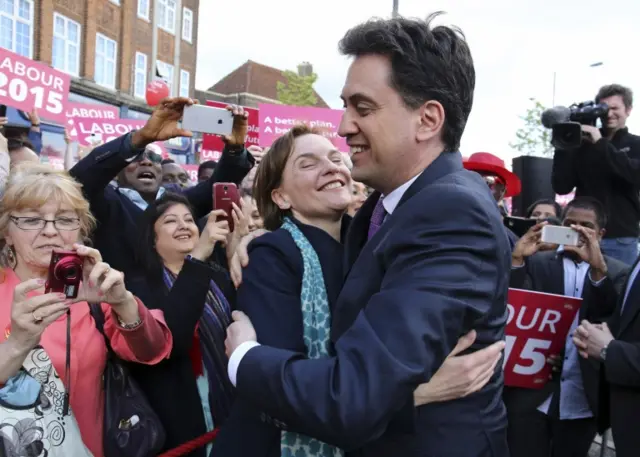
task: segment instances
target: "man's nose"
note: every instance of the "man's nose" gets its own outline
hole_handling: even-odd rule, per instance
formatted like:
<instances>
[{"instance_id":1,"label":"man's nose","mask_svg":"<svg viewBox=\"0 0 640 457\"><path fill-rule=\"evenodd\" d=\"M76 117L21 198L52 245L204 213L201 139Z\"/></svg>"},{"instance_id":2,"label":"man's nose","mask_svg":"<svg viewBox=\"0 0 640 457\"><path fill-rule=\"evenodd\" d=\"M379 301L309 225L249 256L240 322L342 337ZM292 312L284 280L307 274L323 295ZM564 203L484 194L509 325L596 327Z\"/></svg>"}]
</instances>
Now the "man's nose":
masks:
<instances>
[{"instance_id":1,"label":"man's nose","mask_svg":"<svg viewBox=\"0 0 640 457\"><path fill-rule=\"evenodd\" d=\"M353 119L353 116L350 114L348 109L346 109L343 114L338 130L339 136L347 138L356 134L360 131L359 130L356 124Z\"/></svg>"}]
</instances>

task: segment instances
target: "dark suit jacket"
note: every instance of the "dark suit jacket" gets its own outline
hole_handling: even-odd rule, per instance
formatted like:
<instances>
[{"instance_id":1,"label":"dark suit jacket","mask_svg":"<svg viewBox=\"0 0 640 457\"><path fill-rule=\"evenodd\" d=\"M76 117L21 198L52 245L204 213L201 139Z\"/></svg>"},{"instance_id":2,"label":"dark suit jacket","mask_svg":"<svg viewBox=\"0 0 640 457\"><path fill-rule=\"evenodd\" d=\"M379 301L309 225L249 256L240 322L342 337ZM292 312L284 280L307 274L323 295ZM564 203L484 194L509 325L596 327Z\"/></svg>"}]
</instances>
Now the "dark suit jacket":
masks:
<instances>
[{"instance_id":1,"label":"dark suit jacket","mask_svg":"<svg viewBox=\"0 0 640 457\"><path fill-rule=\"evenodd\" d=\"M564 284L564 272L563 259L554 251L538 253L526 259L525 267L511 270L510 287L529 290L559 295L565 295ZM626 279L628 268L625 264L605 255L605 261L608 267L608 275L599 286L593 286L587 274L583 287L583 302L579 312L581 320L586 319L592 322L603 322L613 314L615 307L615 302L610 297L621 289ZM559 379L555 377L541 389L525 389L505 386L503 398L509 413L530 412L536 410L552 392L558 391ZM580 358L579 362L582 374L584 388L590 408L596 418L598 414L598 397L599 363L593 361Z\"/></svg>"},{"instance_id":2,"label":"dark suit jacket","mask_svg":"<svg viewBox=\"0 0 640 457\"><path fill-rule=\"evenodd\" d=\"M143 152L132 148L130 133L98 147L74 166L69 173L82 184L84 194L90 204L90 209L98 223L93 239L94 245L101 253L105 261L118 270L125 273L125 279L138 273L134 256L139 240L137 221L143 211L138 207L124 194L109 184L128 164L127 160ZM253 158L246 150L241 154L235 155L224 152L215 171L210 180L188 189L184 193L192 205L197 218L204 216L212 210L212 186L214 182L234 182L239 184L254 164Z\"/></svg>"},{"instance_id":3,"label":"dark suit jacket","mask_svg":"<svg viewBox=\"0 0 640 457\"><path fill-rule=\"evenodd\" d=\"M505 410L502 400L502 371L497 367L494 377L480 392L458 400L418 407L403 433L387 426L411 400L416 387L431 378L462 335L474 328L479 333L474 350L504 338L510 255L510 248L497 206L485 183L476 173L463 170L460 153L443 153L417 179L404 194L398 206L371 240L366 243L369 220L379 194L375 192L357 214L348 233L345 249L346 280L335 307L331 336L335 347L336 357L311 360L294 351L262 346L251 349L241 362L237 375L238 392L269 415L291 424L299 431L351 451L350 456L392 456L508 457Z\"/></svg>"},{"instance_id":4,"label":"dark suit jacket","mask_svg":"<svg viewBox=\"0 0 640 457\"><path fill-rule=\"evenodd\" d=\"M623 310L621 307L628 284L626 283L619 293L611 296L613 300L617 299L617 308L608 323L615 340L609 344L606 357L601 374L602 388L600 392L600 407L602 412L599 426L602 430L611 427L618 457L636 457L640 448L640 434L637 426L640 413L640 278L636 276L631 286L628 297ZM638 261L629 270L629 281Z\"/></svg>"},{"instance_id":5,"label":"dark suit jacket","mask_svg":"<svg viewBox=\"0 0 640 457\"><path fill-rule=\"evenodd\" d=\"M194 342L195 329L202 315L211 279L216 282L232 305L235 294L235 290L223 271L194 260L187 259L171 290L167 291L162 277L136 276L129 281L129 290L143 301L149 309L158 309L163 311L165 320L173 336L173 345L171 356L156 365L131 364L129 368L163 425L166 433L165 450L171 449L205 433L206 429L201 400L199 395L190 352ZM205 447L188 454L191 457L205 457ZM208 373L210 382L217 378L227 373Z\"/></svg>"}]
</instances>

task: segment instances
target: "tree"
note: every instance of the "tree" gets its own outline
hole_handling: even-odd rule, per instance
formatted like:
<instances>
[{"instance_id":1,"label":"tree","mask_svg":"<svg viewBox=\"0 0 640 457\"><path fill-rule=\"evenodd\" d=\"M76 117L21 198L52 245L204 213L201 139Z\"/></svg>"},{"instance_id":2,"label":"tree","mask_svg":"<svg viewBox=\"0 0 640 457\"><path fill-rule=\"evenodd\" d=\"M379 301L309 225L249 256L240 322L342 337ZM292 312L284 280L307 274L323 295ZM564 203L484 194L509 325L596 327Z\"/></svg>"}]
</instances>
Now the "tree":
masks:
<instances>
[{"instance_id":1,"label":"tree","mask_svg":"<svg viewBox=\"0 0 640 457\"><path fill-rule=\"evenodd\" d=\"M544 128L540 121L542 113L546 109L544 105L532 97L533 107L529 108L524 116L520 117L525 125L516 131L516 141L510 144L511 147L524 155L545 156L551 156L554 150L551 144L551 130Z\"/></svg>"},{"instance_id":2,"label":"tree","mask_svg":"<svg viewBox=\"0 0 640 457\"><path fill-rule=\"evenodd\" d=\"M284 104L298 106L314 106L318 102L313 86L317 79L317 75L313 73L307 76L302 76L292 71L287 70L283 73L287 81L286 84L282 82L277 82L277 99Z\"/></svg>"}]
</instances>

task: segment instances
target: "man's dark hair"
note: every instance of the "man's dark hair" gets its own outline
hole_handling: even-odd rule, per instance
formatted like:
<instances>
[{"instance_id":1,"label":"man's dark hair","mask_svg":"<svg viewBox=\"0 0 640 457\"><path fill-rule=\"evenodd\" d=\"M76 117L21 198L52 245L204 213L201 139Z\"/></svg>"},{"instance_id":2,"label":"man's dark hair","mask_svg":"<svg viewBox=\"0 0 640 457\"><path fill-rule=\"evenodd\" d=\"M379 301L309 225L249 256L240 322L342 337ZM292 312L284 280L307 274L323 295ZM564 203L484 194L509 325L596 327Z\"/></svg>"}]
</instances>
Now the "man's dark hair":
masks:
<instances>
[{"instance_id":1,"label":"man's dark hair","mask_svg":"<svg viewBox=\"0 0 640 457\"><path fill-rule=\"evenodd\" d=\"M339 50L343 55L359 57L365 55L384 55L390 59L392 69L390 84L399 94L408 108L416 109L429 100L437 101L442 104L445 114L445 120L443 128L443 141L447 151L458 151L462 134L472 107L475 82L475 71L472 57L464 36L459 28L444 26L432 26L433 20L443 12L437 12L428 16L426 20L401 18L385 19L372 19L349 30L339 43Z\"/></svg>"},{"instance_id":2,"label":"man's dark hair","mask_svg":"<svg viewBox=\"0 0 640 457\"><path fill-rule=\"evenodd\" d=\"M561 218L564 220L569 210L574 209L592 210L596 216L596 222L601 229L606 227L607 221L607 215L604 207L600 201L591 197L577 197L570 201L565 207Z\"/></svg>"},{"instance_id":3,"label":"man's dark hair","mask_svg":"<svg viewBox=\"0 0 640 457\"><path fill-rule=\"evenodd\" d=\"M172 159L168 158L167 159L163 159L161 162L161 165L172 164L176 162Z\"/></svg>"},{"instance_id":4,"label":"man's dark hair","mask_svg":"<svg viewBox=\"0 0 640 457\"><path fill-rule=\"evenodd\" d=\"M621 85L617 84L610 84L612 85L607 85L600 88L595 98L596 103L600 103L601 99L608 98L614 96L619 96L621 97L626 108L632 108L633 104L633 93L631 89Z\"/></svg>"},{"instance_id":5,"label":"man's dark hair","mask_svg":"<svg viewBox=\"0 0 640 457\"><path fill-rule=\"evenodd\" d=\"M212 160L210 160L201 163L198 168L197 176L200 178L203 170L208 169L216 170L215 169L218 163Z\"/></svg>"},{"instance_id":6,"label":"man's dark hair","mask_svg":"<svg viewBox=\"0 0 640 457\"><path fill-rule=\"evenodd\" d=\"M8 138L7 141L8 152L10 153L14 152L23 148L27 148L35 151L35 147L28 139L18 138Z\"/></svg>"}]
</instances>

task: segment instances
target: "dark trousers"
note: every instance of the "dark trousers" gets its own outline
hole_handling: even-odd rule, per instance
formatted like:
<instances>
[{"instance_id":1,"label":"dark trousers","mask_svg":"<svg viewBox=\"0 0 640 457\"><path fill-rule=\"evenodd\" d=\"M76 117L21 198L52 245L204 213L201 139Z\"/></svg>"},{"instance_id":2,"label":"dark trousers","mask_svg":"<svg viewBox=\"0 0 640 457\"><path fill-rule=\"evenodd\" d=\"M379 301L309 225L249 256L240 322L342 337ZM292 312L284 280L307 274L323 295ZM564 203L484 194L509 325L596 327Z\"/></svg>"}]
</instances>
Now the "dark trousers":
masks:
<instances>
[{"instance_id":1,"label":"dark trousers","mask_svg":"<svg viewBox=\"0 0 640 457\"><path fill-rule=\"evenodd\" d=\"M511 457L587 457L589 449L595 437L597 427L595 419L591 418L586 419L562 420L547 415L536 410L536 411L524 413L519 412L508 415L508 442Z\"/></svg>"}]
</instances>

